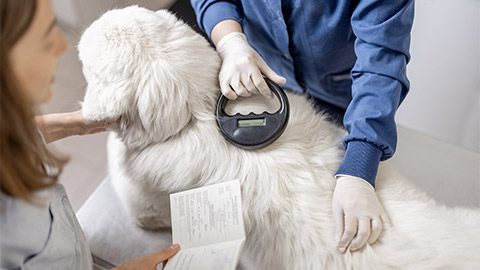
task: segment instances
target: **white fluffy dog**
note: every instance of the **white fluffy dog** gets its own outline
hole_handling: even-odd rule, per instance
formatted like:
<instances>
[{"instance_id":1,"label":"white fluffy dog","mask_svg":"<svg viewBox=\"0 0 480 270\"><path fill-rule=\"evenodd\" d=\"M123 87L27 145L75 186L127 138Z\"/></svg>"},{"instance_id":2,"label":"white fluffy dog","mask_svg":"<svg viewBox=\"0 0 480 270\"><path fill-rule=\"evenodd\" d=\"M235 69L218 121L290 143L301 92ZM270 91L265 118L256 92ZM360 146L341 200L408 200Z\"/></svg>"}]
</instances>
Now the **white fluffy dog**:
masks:
<instances>
[{"instance_id":1,"label":"white fluffy dog","mask_svg":"<svg viewBox=\"0 0 480 270\"><path fill-rule=\"evenodd\" d=\"M84 117L91 120L121 117L121 123L109 139L108 146L110 174L116 189L129 213L145 228L169 227L169 193L234 179L241 179L243 210L247 237L241 263L247 269L480 269L480 211L472 209L449 208L439 205L386 165L380 166L376 182L376 192L394 226L385 228L375 244L354 252L339 253L335 241L335 227L331 203L335 181L333 176L343 156L342 139L346 132L328 122L322 114L317 113L305 97L289 93L291 108L289 124L282 136L274 143L260 150L242 150L228 143L221 135L214 116L216 101L220 93L217 76L221 60L208 42L169 12L162 10L155 12L134 6L125 9L109 11L87 29L81 38L79 52L88 86L83 106ZM259 95L234 104L229 111L264 111ZM270 111L275 111L275 104L271 105Z\"/></svg>"}]
</instances>

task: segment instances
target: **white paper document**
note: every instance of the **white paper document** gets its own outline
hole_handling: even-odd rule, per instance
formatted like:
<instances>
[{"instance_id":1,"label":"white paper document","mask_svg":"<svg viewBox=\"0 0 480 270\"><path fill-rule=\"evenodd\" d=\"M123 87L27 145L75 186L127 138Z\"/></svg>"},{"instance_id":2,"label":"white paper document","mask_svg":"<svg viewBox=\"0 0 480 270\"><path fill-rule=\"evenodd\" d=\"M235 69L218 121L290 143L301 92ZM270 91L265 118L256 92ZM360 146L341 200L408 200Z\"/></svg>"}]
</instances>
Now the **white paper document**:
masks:
<instances>
[{"instance_id":1,"label":"white paper document","mask_svg":"<svg viewBox=\"0 0 480 270\"><path fill-rule=\"evenodd\" d=\"M172 194L170 196L173 243L180 243L181 249L173 258L168 260L165 270L192 270L196 269L235 270L245 239L245 235L241 202L240 185L238 180L226 182Z\"/></svg>"}]
</instances>

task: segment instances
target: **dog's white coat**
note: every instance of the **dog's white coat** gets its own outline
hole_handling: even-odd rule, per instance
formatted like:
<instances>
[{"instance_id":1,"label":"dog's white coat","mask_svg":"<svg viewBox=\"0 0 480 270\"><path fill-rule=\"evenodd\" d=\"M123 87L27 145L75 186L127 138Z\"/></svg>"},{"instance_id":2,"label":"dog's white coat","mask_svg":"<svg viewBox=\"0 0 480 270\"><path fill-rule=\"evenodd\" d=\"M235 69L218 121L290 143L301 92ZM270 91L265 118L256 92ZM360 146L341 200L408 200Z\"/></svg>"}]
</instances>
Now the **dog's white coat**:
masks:
<instances>
[{"instance_id":1,"label":"dog's white coat","mask_svg":"<svg viewBox=\"0 0 480 270\"><path fill-rule=\"evenodd\" d=\"M480 269L480 213L478 209L448 208L438 204L387 165L381 165L376 182L376 189L379 199L395 225L384 229L377 243L355 252L339 253L335 243L335 227L331 207L332 194L335 184L334 175L343 155L342 139L346 132L326 121L324 116L316 112L304 97L290 93L291 114L289 124L283 135L273 144L261 150L247 151L232 146L221 135L214 119L214 106L220 93L217 76L221 60L208 42L173 15L163 10L155 12L134 6L125 9L109 11L87 29L81 38L79 52L88 86L83 106L84 116L91 121L121 117L121 124L109 138L108 149L110 173L117 191L129 213L142 227L153 228L170 226L168 194L179 191L233 179L241 179L243 208L247 238L241 262L246 269ZM230 111L263 111L262 98L258 96L232 104ZM275 110L275 105L270 104L269 111Z\"/></svg>"}]
</instances>

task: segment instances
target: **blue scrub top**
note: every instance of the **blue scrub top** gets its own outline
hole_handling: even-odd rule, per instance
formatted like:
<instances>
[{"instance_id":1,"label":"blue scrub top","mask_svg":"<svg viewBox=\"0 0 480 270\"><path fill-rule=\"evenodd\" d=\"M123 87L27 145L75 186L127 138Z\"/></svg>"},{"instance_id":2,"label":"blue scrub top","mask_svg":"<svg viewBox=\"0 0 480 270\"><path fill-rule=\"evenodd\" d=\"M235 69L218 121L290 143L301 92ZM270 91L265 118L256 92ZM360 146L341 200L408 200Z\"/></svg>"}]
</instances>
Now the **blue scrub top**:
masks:
<instances>
[{"instance_id":1,"label":"blue scrub top","mask_svg":"<svg viewBox=\"0 0 480 270\"><path fill-rule=\"evenodd\" d=\"M380 160L386 160L393 155L397 143L396 125L394 121L395 112L409 90L409 82L406 76L406 65L409 60L410 33L413 21L414 7L414 0L395 0L391 1L369 0L354 1L350 0L230 0L226 1L212 0L190 0L196 13L198 24L209 36L214 26L221 21L231 19L239 22L251 46L260 54L272 69L288 80L284 87L297 92L304 93L332 104L346 109L344 124L349 134L344 140L346 153L337 173L356 176L364 179L373 185Z\"/></svg>"}]
</instances>

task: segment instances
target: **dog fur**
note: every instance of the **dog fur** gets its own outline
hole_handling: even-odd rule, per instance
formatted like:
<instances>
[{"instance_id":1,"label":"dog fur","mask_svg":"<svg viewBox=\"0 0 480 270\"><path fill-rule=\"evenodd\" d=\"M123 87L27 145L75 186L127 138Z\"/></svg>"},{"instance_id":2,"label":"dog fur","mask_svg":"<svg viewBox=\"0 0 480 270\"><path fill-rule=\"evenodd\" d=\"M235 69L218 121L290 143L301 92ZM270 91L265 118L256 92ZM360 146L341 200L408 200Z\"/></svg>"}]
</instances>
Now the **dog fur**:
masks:
<instances>
[{"instance_id":1,"label":"dog fur","mask_svg":"<svg viewBox=\"0 0 480 270\"><path fill-rule=\"evenodd\" d=\"M140 226L151 229L169 226L170 219L168 194L233 179L241 179L243 212L247 237L240 264L247 269L478 269L480 249L480 213L478 209L449 208L438 204L386 164L381 164L376 181L376 191L381 202L392 221L394 227L385 227L377 242L354 252L339 253L335 241L335 223L333 219L331 200L335 184L334 175L344 154L342 143L345 131L328 122L325 116L317 112L304 96L288 93L291 106L290 121L284 133L276 142L265 148L257 150L243 150L231 145L222 137L215 121L214 110L220 92L218 84L219 57L207 41L169 12L162 10L155 12L134 6L123 9L109 11L91 25L84 33L79 44L79 54L88 86L83 105L83 116L90 120L101 120L121 117L121 123L113 130L108 142L108 153L110 173L116 190L129 213ZM265 108L265 99L258 95L238 102L230 102L229 112L262 112ZM274 112L277 104L270 102L267 109Z\"/></svg>"}]
</instances>

